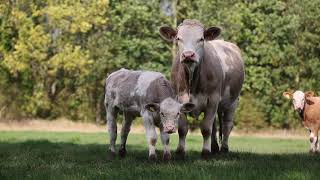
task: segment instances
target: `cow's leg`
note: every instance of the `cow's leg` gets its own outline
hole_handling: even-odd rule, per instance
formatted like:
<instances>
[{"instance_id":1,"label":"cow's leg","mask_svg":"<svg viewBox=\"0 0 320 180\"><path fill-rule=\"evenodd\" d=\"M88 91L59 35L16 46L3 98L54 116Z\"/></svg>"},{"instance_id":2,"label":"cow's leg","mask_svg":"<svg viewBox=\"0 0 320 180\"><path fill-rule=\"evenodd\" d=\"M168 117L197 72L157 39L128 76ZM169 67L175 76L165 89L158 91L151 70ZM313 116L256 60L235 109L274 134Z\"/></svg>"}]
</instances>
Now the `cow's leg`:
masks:
<instances>
[{"instance_id":1,"label":"cow's leg","mask_svg":"<svg viewBox=\"0 0 320 180\"><path fill-rule=\"evenodd\" d=\"M185 144L186 136L188 132L188 127L187 118L185 114L181 114L181 115L178 121L178 130L179 140L178 145L176 151L177 160L178 159L184 159L185 157Z\"/></svg>"},{"instance_id":2,"label":"cow's leg","mask_svg":"<svg viewBox=\"0 0 320 180\"><path fill-rule=\"evenodd\" d=\"M203 146L201 156L206 159L210 156L211 150L211 141L212 129L215 118L215 116L217 109L218 104L216 104L209 106L206 110L204 115L204 119L200 126L202 135L203 137Z\"/></svg>"},{"instance_id":3,"label":"cow's leg","mask_svg":"<svg viewBox=\"0 0 320 180\"><path fill-rule=\"evenodd\" d=\"M157 141L157 136L155 128L153 121L153 117L146 111L145 111L142 116L143 118L144 124L146 131L146 136L149 147L149 160L151 161L155 161L156 159L156 154L155 150L156 150L155 146Z\"/></svg>"},{"instance_id":4,"label":"cow's leg","mask_svg":"<svg viewBox=\"0 0 320 180\"><path fill-rule=\"evenodd\" d=\"M311 145L310 149L310 153L316 153L317 149L318 139L318 131L314 129L312 129L310 135L310 141Z\"/></svg>"},{"instance_id":5,"label":"cow's leg","mask_svg":"<svg viewBox=\"0 0 320 180\"><path fill-rule=\"evenodd\" d=\"M211 153L214 154L215 154L219 152L219 146L217 138L217 121L219 124L221 129L220 121L218 121L218 117L220 120L221 116L217 117L218 116L215 116L215 120L212 127L211 143ZM218 113L219 115L219 111L218 109Z\"/></svg>"},{"instance_id":6,"label":"cow's leg","mask_svg":"<svg viewBox=\"0 0 320 180\"><path fill-rule=\"evenodd\" d=\"M163 132L163 130L161 130L161 139L163 146L163 160L168 161L171 159L171 156L169 144L170 138L168 133Z\"/></svg>"},{"instance_id":7,"label":"cow's leg","mask_svg":"<svg viewBox=\"0 0 320 180\"><path fill-rule=\"evenodd\" d=\"M223 111L222 122L221 127L222 125L222 139L221 148L221 152L225 152L223 153L229 152L229 148L228 144L229 136L232 130L233 126L233 117L237 106L237 102L239 101L235 101L230 107L224 109Z\"/></svg>"},{"instance_id":8,"label":"cow's leg","mask_svg":"<svg viewBox=\"0 0 320 180\"><path fill-rule=\"evenodd\" d=\"M126 155L126 143L128 135L130 131L131 125L134 118L134 116L133 116L127 112L124 112L124 120L122 125L121 136L121 141L119 150L119 154L121 158L124 158Z\"/></svg>"},{"instance_id":9,"label":"cow's leg","mask_svg":"<svg viewBox=\"0 0 320 180\"><path fill-rule=\"evenodd\" d=\"M109 146L110 153L110 157L112 160L115 156L115 145L117 137L117 125L116 121L118 110L116 108L109 106L108 105L106 114L107 113L106 117L107 121L108 131L110 137Z\"/></svg>"}]
</instances>

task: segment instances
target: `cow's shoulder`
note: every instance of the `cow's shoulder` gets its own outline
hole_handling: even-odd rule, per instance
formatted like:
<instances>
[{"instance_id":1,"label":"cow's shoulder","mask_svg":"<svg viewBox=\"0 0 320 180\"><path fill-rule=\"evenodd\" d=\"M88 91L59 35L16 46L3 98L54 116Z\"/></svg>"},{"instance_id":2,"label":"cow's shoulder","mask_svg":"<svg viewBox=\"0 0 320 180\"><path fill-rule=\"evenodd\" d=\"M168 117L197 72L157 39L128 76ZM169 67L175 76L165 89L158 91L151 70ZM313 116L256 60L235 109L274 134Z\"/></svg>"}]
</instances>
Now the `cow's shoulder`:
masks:
<instances>
[{"instance_id":1,"label":"cow's shoulder","mask_svg":"<svg viewBox=\"0 0 320 180\"><path fill-rule=\"evenodd\" d=\"M304 111L305 117L307 121L310 120L315 120L320 121L320 97L308 97L306 100L305 109Z\"/></svg>"}]
</instances>

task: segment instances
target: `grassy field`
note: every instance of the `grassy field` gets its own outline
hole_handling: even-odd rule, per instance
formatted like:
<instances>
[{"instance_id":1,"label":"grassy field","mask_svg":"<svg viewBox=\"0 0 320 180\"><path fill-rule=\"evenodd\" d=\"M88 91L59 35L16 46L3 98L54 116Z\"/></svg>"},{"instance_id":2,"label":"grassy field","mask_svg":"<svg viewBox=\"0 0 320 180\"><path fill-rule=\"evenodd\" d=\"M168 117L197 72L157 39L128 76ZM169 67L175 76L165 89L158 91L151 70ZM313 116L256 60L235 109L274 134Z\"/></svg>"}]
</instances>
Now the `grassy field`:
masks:
<instances>
[{"instance_id":1,"label":"grassy field","mask_svg":"<svg viewBox=\"0 0 320 180\"><path fill-rule=\"evenodd\" d=\"M309 146L307 139L284 139L268 138L246 137L231 137L230 147L232 152L228 154L218 155L210 160L201 160L200 155L202 140L200 136L192 135L188 136L187 140L188 150L188 155L186 160L180 161L173 160L168 163L162 162L161 158L155 163L149 163L147 159L147 146L144 134L130 134L128 141L128 151L127 158L123 160L117 159L109 162L106 157L106 143L109 136L105 133L91 133L61 132L57 133L47 132L31 132L0 132L0 179L112 179L214 179L316 179L320 179L320 156L307 154ZM173 150L176 147L177 141L177 134L171 137L171 146ZM158 150L158 157L162 156L162 147L159 139L157 144Z\"/></svg>"}]
</instances>

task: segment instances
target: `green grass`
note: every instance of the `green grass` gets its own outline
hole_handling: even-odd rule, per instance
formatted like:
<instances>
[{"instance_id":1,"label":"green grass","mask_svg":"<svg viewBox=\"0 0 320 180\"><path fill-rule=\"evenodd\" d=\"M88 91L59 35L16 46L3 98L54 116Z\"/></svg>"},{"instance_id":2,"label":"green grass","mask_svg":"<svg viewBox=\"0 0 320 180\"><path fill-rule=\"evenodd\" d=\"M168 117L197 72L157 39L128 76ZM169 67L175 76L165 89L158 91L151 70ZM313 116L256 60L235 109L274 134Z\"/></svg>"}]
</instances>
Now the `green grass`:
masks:
<instances>
[{"instance_id":1,"label":"green grass","mask_svg":"<svg viewBox=\"0 0 320 180\"><path fill-rule=\"evenodd\" d=\"M188 155L186 160L182 161L173 160L167 163L161 161L162 151L162 147L160 141L157 142L159 160L155 163L149 163L147 159L148 150L144 135L130 134L128 141L128 151L127 158L123 160L117 159L109 162L106 157L107 142L108 138L107 133L97 133L93 134L79 133L24 132L0 132L0 179L119 179L227 179L319 179L320 175L320 156L316 155L311 155L307 153L309 148L308 139L285 139L246 137L231 137L230 145L231 147L231 153L223 155L217 155L213 159L205 161L200 158L200 153L202 145L202 140L201 136L190 135L187 137ZM175 149L177 142L177 134L171 137L171 149Z\"/></svg>"}]
</instances>

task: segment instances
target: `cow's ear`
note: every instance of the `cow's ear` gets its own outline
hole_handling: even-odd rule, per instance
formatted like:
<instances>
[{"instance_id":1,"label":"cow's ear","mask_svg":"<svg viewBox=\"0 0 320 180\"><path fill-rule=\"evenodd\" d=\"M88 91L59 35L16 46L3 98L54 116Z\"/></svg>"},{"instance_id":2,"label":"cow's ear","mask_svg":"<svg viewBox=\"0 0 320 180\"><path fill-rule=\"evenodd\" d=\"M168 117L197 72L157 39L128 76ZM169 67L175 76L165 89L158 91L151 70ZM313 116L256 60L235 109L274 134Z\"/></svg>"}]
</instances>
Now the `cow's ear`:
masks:
<instances>
[{"instance_id":1,"label":"cow's ear","mask_svg":"<svg viewBox=\"0 0 320 180\"><path fill-rule=\"evenodd\" d=\"M285 91L287 92L283 92L283 96L288 99L292 99L293 95L293 93L291 92Z\"/></svg>"},{"instance_id":2,"label":"cow's ear","mask_svg":"<svg viewBox=\"0 0 320 180\"><path fill-rule=\"evenodd\" d=\"M161 109L160 108L159 104L155 103L150 103L145 105L145 109L146 109L151 112L157 112Z\"/></svg>"},{"instance_id":3,"label":"cow's ear","mask_svg":"<svg viewBox=\"0 0 320 180\"><path fill-rule=\"evenodd\" d=\"M217 27L211 27L209 28L204 31L204 36L205 40L209 41L212 40L213 40L220 35L221 31L221 28Z\"/></svg>"},{"instance_id":4,"label":"cow's ear","mask_svg":"<svg viewBox=\"0 0 320 180\"><path fill-rule=\"evenodd\" d=\"M305 92L304 93L306 98L311 97L312 97L316 94L312 91L307 91Z\"/></svg>"},{"instance_id":5,"label":"cow's ear","mask_svg":"<svg viewBox=\"0 0 320 180\"><path fill-rule=\"evenodd\" d=\"M180 112L185 113L187 113L191 111L195 108L195 104L191 103L184 103L181 107Z\"/></svg>"},{"instance_id":6,"label":"cow's ear","mask_svg":"<svg viewBox=\"0 0 320 180\"><path fill-rule=\"evenodd\" d=\"M172 28L167 26L164 26L160 27L159 31L162 38L167 41L172 42L175 38L177 34L176 30L175 30Z\"/></svg>"}]
</instances>

